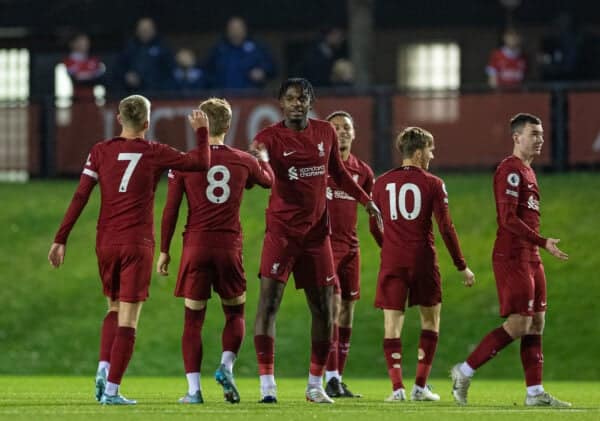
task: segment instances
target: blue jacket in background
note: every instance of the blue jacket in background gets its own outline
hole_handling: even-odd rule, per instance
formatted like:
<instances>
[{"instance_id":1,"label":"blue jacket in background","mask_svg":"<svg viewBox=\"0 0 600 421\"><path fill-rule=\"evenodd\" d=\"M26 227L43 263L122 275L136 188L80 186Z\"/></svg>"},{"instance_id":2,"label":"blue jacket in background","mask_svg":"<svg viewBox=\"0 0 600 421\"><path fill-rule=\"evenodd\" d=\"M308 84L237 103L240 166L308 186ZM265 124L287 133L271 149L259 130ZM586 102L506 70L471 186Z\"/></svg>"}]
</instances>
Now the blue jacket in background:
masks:
<instances>
[{"instance_id":1,"label":"blue jacket in background","mask_svg":"<svg viewBox=\"0 0 600 421\"><path fill-rule=\"evenodd\" d=\"M175 66L174 58L171 50L164 46L159 38L155 37L154 39L146 43L142 43L136 37L129 41L126 48L121 55L119 62L118 82L127 89L147 91L158 90L168 90L174 88L173 73ZM139 87L128 86L125 80L125 74L131 71L136 72L141 79L141 83Z\"/></svg>"},{"instance_id":2,"label":"blue jacket in background","mask_svg":"<svg viewBox=\"0 0 600 421\"><path fill-rule=\"evenodd\" d=\"M264 86L264 82L257 83L251 80L249 76L250 71L255 68L259 68L263 70L266 76L265 81L271 78L275 75L275 67L272 59L268 51L258 43L250 39L246 39L241 45L237 46L233 45L227 39L221 39L211 52L205 63L204 67L211 87L219 89L231 89L260 88Z\"/></svg>"}]
</instances>

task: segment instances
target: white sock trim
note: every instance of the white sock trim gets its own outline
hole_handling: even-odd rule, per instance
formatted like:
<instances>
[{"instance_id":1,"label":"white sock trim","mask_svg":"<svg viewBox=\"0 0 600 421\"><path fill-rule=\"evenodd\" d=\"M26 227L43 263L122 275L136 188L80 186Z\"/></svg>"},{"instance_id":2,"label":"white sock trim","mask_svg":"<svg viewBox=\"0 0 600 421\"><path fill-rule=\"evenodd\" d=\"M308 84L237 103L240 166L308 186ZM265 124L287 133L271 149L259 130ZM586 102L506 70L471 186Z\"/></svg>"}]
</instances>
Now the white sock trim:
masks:
<instances>
[{"instance_id":1,"label":"white sock trim","mask_svg":"<svg viewBox=\"0 0 600 421\"><path fill-rule=\"evenodd\" d=\"M228 370L232 372L233 370L233 366L236 359L236 354L231 351L223 351L221 359L221 364L225 365L225 366Z\"/></svg>"},{"instance_id":2,"label":"white sock trim","mask_svg":"<svg viewBox=\"0 0 600 421\"><path fill-rule=\"evenodd\" d=\"M473 376L475 373L475 369L473 369L465 360L460 367L460 370L462 374L468 377L473 377Z\"/></svg>"},{"instance_id":3,"label":"white sock trim","mask_svg":"<svg viewBox=\"0 0 600 421\"><path fill-rule=\"evenodd\" d=\"M193 372L191 373L186 373L186 376L188 384L188 395L192 395L199 391L201 387L200 382L200 373L198 372Z\"/></svg>"},{"instance_id":4,"label":"white sock trim","mask_svg":"<svg viewBox=\"0 0 600 421\"><path fill-rule=\"evenodd\" d=\"M536 396L544 392L544 389L542 385L541 384L539 385L528 386L527 389L527 394L530 396Z\"/></svg>"},{"instance_id":5,"label":"white sock trim","mask_svg":"<svg viewBox=\"0 0 600 421\"><path fill-rule=\"evenodd\" d=\"M118 394L119 390L119 385L114 383L108 382L107 382L105 391L104 393L109 396L115 396Z\"/></svg>"},{"instance_id":6,"label":"white sock trim","mask_svg":"<svg viewBox=\"0 0 600 421\"><path fill-rule=\"evenodd\" d=\"M110 368L110 362L108 361L99 361L98 366L97 372L103 369L106 369L107 371L108 372Z\"/></svg>"},{"instance_id":7,"label":"white sock trim","mask_svg":"<svg viewBox=\"0 0 600 421\"><path fill-rule=\"evenodd\" d=\"M326 371L325 374L325 381L326 383L330 381L329 380L333 378L337 378L340 382L341 381L341 377L338 370L334 370L336 371Z\"/></svg>"}]
</instances>

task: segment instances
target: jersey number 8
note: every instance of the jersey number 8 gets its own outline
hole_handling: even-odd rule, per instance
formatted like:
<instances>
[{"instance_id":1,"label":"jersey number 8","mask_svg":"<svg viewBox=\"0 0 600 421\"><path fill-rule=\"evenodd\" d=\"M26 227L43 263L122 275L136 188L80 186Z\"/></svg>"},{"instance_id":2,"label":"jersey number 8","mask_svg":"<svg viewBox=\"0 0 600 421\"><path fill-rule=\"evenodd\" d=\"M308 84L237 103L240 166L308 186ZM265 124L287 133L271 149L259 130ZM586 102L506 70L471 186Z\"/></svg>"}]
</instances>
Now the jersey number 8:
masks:
<instances>
[{"instance_id":1,"label":"jersey number 8","mask_svg":"<svg viewBox=\"0 0 600 421\"><path fill-rule=\"evenodd\" d=\"M227 184L231 176L230 172L227 167L220 165L214 165L207 173L207 177L208 185L206 189L206 194L207 198L211 203L218 204L226 202L230 196L230 186ZM220 188L220 195L215 194L216 188ZM221 175L219 181L214 177L218 174Z\"/></svg>"},{"instance_id":2,"label":"jersey number 8","mask_svg":"<svg viewBox=\"0 0 600 421\"><path fill-rule=\"evenodd\" d=\"M391 220L398 220L398 209L402 217L406 220L414 220L419 216L421 208L421 192L418 186L412 183L406 183L402 185L398 194L396 192L396 183L388 183L385 188L389 196L390 216ZM408 191L412 192L414 200L413 208L412 211L408 211L406 205L406 195Z\"/></svg>"}]
</instances>

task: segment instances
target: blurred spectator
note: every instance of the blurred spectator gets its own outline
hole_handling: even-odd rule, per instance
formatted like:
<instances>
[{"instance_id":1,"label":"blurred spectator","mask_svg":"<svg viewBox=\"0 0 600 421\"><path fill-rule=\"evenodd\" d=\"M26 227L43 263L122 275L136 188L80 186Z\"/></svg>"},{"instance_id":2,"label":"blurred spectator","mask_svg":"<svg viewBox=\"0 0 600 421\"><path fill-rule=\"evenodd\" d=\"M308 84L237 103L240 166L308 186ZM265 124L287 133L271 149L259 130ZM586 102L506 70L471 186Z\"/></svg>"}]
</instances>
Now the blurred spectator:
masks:
<instances>
[{"instance_id":1,"label":"blurred spectator","mask_svg":"<svg viewBox=\"0 0 600 421\"><path fill-rule=\"evenodd\" d=\"M307 78L314 86L326 87L332 85L331 79L333 66L336 60L342 58L347 58L347 53L345 50L345 34L343 30L337 27L329 27L324 30L320 38L307 52L301 65L300 76Z\"/></svg>"},{"instance_id":2,"label":"blurred spectator","mask_svg":"<svg viewBox=\"0 0 600 421\"><path fill-rule=\"evenodd\" d=\"M555 19L552 34L543 38L542 43L541 53L539 57L541 78L546 81L557 81L576 80L585 78L585 74L586 66L582 66L584 58L584 34L577 27L571 15L566 13L562 13Z\"/></svg>"},{"instance_id":3,"label":"blurred spectator","mask_svg":"<svg viewBox=\"0 0 600 421\"><path fill-rule=\"evenodd\" d=\"M90 99L94 97L93 89L95 85L100 83L106 70L104 63L97 57L89 55L90 45L90 40L87 34L81 33L77 33L71 40L69 44L70 50L70 54L63 61L73 84L73 97L77 99Z\"/></svg>"},{"instance_id":4,"label":"blurred spectator","mask_svg":"<svg viewBox=\"0 0 600 421\"><path fill-rule=\"evenodd\" d=\"M143 18L138 21L135 36L128 43L119 60L119 70L117 74L117 82L128 91L153 91L169 89L173 88L173 81L174 59L171 51L163 45L157 33L154 21L150 18Z\"/></svg>"},{"instance_id":5,"label":"blurred spectator","mask_svg":"<svg viewBox=\"0 0 600 421\"><path fill-rule=\"evenodd\" d=\"M521 50L521 36L514 28L508 28L503 35L503 46L492 51L486 70L489 86L493 88L517 88L523 83L527 68L526 58Z\"/></svg>"},{"instance_id":6,"label":"blurred spectator","mask_svg":"<svg viewBox=\"0 0 600 421\"><path fill-rule=\"evenodd\" d=\"M331 81L333 86L344 87L344 86L349 87L354 85L354 69L353 65L351 61L347 59L339 59L334 62L331 75Z\"/></svg>"},{"instance_id":7,"label":"blurred spectator","mask_svg":"<svg viewBox=\"0 0 600 421\"><path fill-rule=\"evenodd\" d=\"M196 56L194 52L187 48L181 48L176 54L175 58L176 62L176 67L174 73L174 79L176 88L182 91L197 91L206 88L206 80L204 72L197 64Z\"/></svg>"},{"instance_id":8,"label":"blurred spectator","mask_svg":"<svg viewBox=\"0 0 600 421\"><path fill-rule=\"evenodd\" d=\"M268 50L248 36L246 23L241 17L231 17L227 23L225 35L213 48L204 66L207 76L211 83L211 87L225 89L261 88L275 73L275 67Z\"/></svg>"}]
</instances>

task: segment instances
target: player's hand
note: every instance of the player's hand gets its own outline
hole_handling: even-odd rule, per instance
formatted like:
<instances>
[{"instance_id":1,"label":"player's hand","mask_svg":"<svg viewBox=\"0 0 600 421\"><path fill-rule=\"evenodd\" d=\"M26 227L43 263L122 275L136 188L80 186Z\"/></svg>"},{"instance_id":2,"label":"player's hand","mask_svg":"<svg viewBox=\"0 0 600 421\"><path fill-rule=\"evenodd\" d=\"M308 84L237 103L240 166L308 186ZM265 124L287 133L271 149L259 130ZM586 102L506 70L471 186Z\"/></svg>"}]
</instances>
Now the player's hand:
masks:
<instances>
[{"instance_id":1,"label":"player's hand","mask_svg":"<svg viewBox=\"0 0 600 421\"><path fill-rule=\"evenodd\" d=\"M158 274L162 275L163 276L168 276L168 266L170 262L171 259L169 254L167 253L161 252L158 259L156 269Z\"/></svg>"},{"instance_id":2,"label":"player's hand","mask_svg":"<svg viewBox=\"0 0 600 421\"><path fill-rule=\"evenodd\" d=\"M546 241L546 243L544 248L552 255L557 258L561 260L568 260L568 254L565 253L557 247L557 245L560 241L560 239L548 238Z\"/></svg>"},{"instance_id":3,"label":"player's hand","mask_svg":"<svg viewBox=\"0 0 600 421\"><path fill-rule=\"evenodd\" d=\"M192 128L196 130L203 127L209 128L209 121L207 115L203 111L199 109L192 110L192 114L188 115L188 119Z\"/></svg>"},{"instance_id":4,"label":"player's hand","mask_svg":"<svg viewBox=\"0 0 600 421\"><path fill-rule=\"evenodd\" d=\"M249 153L253 155L254 157L260 161L267 162L269 162L269 157L268 152L264 144L260 144L256 145L251 145L249 149Z\"/></svg>"},{"instance_id":5,"label":"player's hand","mask_svg":"<svg viewBox=\"0 0 600 421\"><path fill-rule=\"evenodd\" d=\"M57 268L64 263L65 251L65 245L63 244L53 243L50 249L48 256L48 260L53 267Z\"/></svg>"},{"instance_id":6,"label":"player's hand","mask_svg":"<svg viewBox=\"0 0 600 421\"><path fill-rule=\"evenodd\" d=\"M365 208L371 217L376 218L377 227L382 234L384 232L383 221L382 216L380 211L374 202L372 200L368 202L367 203L365 207Z\"/></svg>"},{"instance_id":7,"label":"player's hand","mask_svg":"<svg viewBox=\"0 0 600 421\"><path fill-rule=\"evenodd\" d=\"M464 276L463 284L467 287L472 287L475 282L475 275L468 267L463 270L459 272Z\"/></svg>"}]
</instances>

